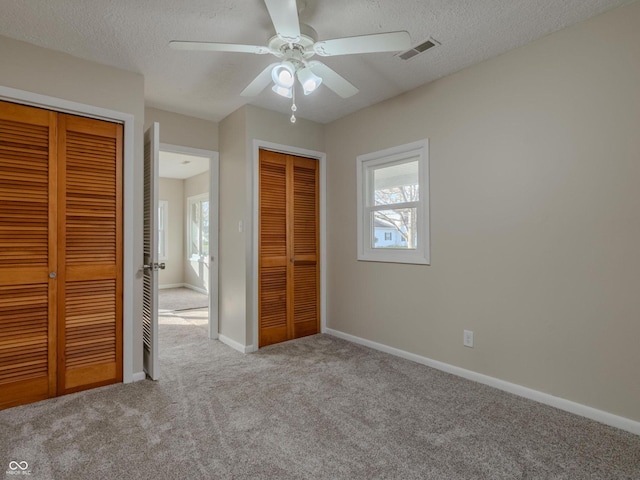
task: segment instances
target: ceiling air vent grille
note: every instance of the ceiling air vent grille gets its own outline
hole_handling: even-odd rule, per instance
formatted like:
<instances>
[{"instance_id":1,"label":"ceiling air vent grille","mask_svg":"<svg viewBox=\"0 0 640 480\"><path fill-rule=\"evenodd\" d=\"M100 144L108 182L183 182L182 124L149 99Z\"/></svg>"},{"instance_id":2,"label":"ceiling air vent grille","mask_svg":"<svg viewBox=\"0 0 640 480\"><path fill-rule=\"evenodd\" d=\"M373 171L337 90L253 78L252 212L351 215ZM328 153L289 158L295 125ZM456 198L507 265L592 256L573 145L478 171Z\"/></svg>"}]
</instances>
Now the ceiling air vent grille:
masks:
<instances>
[{"instance_id":1,"label":"ceiling air vent grille","mask_svg":"<svg viewBox=\"0 0 640 480\"><path fill-rule=\"evenodd\" d=\"M417 45L406 51L397 54L397 56L404 60L408 60L428 50L441 44L433 38L430 38L425 41Z\"/></svg>"}]
</instances>

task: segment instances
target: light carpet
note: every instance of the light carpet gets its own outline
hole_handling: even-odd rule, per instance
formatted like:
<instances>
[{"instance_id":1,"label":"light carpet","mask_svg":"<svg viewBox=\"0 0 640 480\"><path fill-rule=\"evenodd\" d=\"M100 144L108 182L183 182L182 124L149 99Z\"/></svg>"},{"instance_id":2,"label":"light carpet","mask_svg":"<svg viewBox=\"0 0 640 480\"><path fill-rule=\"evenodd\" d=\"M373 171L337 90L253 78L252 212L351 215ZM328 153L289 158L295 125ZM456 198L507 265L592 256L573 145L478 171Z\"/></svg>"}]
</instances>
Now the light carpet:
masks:
<instances>
[{"instance_id":1,"label":"light carpet","mask_svg":"<svg viewBox=\"0 0 640 480\"><path fill-rule=\"evenodd\" d=\"M160 289L158 295L158 306L160 312L173 311L178 311L208 307L208 295L201 293L189 288L181 287L180 288Z\"/></svg>"},{"instance_id":2,"label":"light carpet","mask_svg":"<svg viewBox=\"0 0 640 480\"><path fill-rule=\"evenodd\" d=\"M476 383L326 335L318 335L265 348L246 356L216 341L208 341L205 330L177 316L164 318L160 329L162 380L114 385L7 410L0 412L0 473L4 473L10 462L26 462L32 479L498 479L640 479L640 437ZM6 478L27 478L7 473Z\"/></svg>"}]
</instances>

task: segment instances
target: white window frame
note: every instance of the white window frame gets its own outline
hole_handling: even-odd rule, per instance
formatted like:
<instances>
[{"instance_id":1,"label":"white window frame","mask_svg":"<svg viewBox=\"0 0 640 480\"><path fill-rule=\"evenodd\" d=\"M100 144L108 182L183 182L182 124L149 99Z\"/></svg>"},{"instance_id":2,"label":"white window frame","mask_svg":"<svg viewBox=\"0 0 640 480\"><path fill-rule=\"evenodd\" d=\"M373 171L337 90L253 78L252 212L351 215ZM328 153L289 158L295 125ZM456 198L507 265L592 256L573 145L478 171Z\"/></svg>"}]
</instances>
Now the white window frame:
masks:
<instances>
[{"instance_id":1,"label":"white window frame","mask_svg":"<svg viewBox=\"0 0 640 480\"><path fill-rule=\"evenodd\" d=\"M169 206L167 200L159 200L158 205L159 212L158 213L158 236L159 240L158 245L159 249L158 253L158 257L159 261L163 261L168 259L168 214ZM164 251L160 250L160 246L164 246Z\"/></svg>"},{"instance_id":2,"label":"white window frame","mask_svg":"<svg viewBox=\"0 0 640 480\"><path fill-rule=\"evenodd\" d=\"M429 143L428 139L418 141L379 151L357 156L357 235L358 247L357 260L364 261L417 264L430 265L429 190ZM401 249L371 248L373 230L371 224L371 212L375 209L369 200L373 196L369 194L372 177L370 173L372 167L379 167L386 164L391 165L415 158L418 158L419 195L419 201L408 204L391 205L390 208L403 208L409 206L416 208L418 217L417 228L417 237L418 241L416 249Z\"/></svg>"},{"instance_id":3,"label":"white window frame","mask_svg":"<svg viewBox=\"0 0 640 480\"><path fill-rule=\"evenodd\" d=\"M199 202L204 201L210 202L209 193L205 193L192 196L188 197L187 202L187 214L186 218L187 222L187 261L197 261L202 260L208 263L208 257L211 253L211 252L207 255L200 254L199 258L195 258L190 254L191 240L191 235L192 205ZM209 218L209 225L211 229L211 218ZM209 211L209 215L211 215L211 211ZM199 241L200 244L200 238Z\"/></svg>"}]
</instances>

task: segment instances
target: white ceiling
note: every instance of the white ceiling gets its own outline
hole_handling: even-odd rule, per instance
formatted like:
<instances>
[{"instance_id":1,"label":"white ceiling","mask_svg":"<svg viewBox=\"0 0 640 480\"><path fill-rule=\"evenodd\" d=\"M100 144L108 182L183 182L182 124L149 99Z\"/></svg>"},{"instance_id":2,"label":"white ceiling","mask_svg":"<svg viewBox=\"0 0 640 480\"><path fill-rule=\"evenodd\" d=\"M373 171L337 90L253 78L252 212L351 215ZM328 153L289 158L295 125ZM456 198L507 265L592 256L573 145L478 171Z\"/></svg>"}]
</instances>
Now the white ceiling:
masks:
<instances>
[{"instance_id":1,"label":"white ceiling","mask_svg":"<svg viewBox=\"0 0 640 480\"><path fill-rule=\"evenodd\" d=\"M267 88L259 97L248 99L238 95L259 72L274 60L273 56L231 53L172 51L167 47L170 40L190 40L265 45L272 34L272 26L263 0L1 0L0 34L95 61L144 74L147 105L218 122L245 103L289 113L290 103ZM323 86L312 95L298 99L297 116L325 123L530 42L549 33L629 2L623 0L298 0L301 22L309 24L317 31L319 40L399 30L408 30L414 46L431 36L442 45L408 61L402 61L392 53L382 53L323 58L324 62L358 87L361 92L345 101Z\"/></svg>"},{"instance_id":2,"label":"white ceiling","mask_svg":"<svg viewBox=\"0 0 640 480\"><path fill-rule=\"evenodd\" d=\"M159 151L159 177L179 179L186 179L209 170L209 158L164 151Z\"/></svg>"}]
</instances>

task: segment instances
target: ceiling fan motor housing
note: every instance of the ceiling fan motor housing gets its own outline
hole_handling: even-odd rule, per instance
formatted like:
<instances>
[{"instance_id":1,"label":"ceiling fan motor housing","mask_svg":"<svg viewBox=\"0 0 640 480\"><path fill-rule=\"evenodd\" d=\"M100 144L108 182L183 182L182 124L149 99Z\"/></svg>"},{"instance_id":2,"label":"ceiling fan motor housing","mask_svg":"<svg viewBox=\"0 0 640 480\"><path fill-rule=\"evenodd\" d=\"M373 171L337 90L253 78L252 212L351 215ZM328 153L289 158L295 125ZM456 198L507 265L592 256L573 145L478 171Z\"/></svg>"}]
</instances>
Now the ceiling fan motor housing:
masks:
<instances>
[{"instance_id":1,"label":"ceiling fan motor housing","mask_svg":"<svg viewBox=\"0 0 640 480\"><path fill-rule=\"evenodd\" d=\"M290 43L275 35L269 40L268 46L270 50L283 58L301 63L315 55L313 47L317 40L317 34L313 28L301 23L300 28L301 33L300 38L296 43Z\"/></svg>"}]
</instances>

